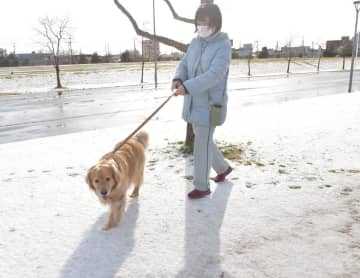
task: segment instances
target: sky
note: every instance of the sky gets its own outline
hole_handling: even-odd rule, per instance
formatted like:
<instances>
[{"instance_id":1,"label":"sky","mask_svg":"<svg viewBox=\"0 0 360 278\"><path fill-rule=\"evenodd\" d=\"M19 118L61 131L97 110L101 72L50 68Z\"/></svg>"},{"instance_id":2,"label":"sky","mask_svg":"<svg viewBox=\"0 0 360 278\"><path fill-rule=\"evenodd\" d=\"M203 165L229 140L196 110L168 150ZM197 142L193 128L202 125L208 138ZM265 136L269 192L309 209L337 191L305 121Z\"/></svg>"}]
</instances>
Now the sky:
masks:
<instances>
[{"instance_id":1,"label":"sky","mask_svg":"<svg viewBox=\"0 0 360 278\"><path fill-rule=\"evenodd\" d=\"M356 12L352 0L304 0L300 1L286 0L259 0L255 1L215 0L214 2L219 5L223 15L223 31L228 33L236 48L245 43L252 43L259 47L266 46L270 48L275 48L278 41L280 46L284 46L291 40L293 45L301 45L303 40L305 45L317 47L319 43L325 46L326 40L340 39L342 35L353 36L354 32ZM15 46L16 53L25 53L45 49L39 43L39 37L35 30L39 25L39 18L47 16L52 17L69 17L73 37L72 46L75 52L90 53L97 52L103 55L107 46L112 54L117 54L128 49L141 48L141 39L136 34L131 24L127 18L115 5L113 0L64 0L60 1L42 0L25 1L21 0L1 0L0 33L0 48L5 48L8 52L12 52ZM193 26L175 20L167 6L163 0L155 0L156 22L156 34L167 36L187 44L195 34ZM153 31L152 18L152 0L120 0L134 17L138 24L149 31ZM171 0L172 4L180 16L193 18L201 0ZM169 53L174 49L164 46L160 46L160 52Z\"/></svg>"}]
</instances>

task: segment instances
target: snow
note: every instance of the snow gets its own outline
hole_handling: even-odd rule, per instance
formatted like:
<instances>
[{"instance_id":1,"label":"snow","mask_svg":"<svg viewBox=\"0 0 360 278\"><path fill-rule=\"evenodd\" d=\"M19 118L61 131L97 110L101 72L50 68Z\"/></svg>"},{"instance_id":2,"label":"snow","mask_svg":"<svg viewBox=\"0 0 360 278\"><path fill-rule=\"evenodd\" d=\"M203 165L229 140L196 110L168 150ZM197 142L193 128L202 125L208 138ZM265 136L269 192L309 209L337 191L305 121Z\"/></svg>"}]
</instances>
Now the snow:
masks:
<instances>
[{"instance_id":1,"label":"snow","mask_svg":"<svg viewBox=\"0 0 360 278\"><path fill-rule=\"evenodd\" d=\"M61 66L61 81L66 90L89 89L117 87L126 88L127 91L131 90L138 89L141 75L141 63L111 63L109 64L65 65ZM56 84L56 78L53 66L39 66L37 67L24 67L0 68L0 94L24 94L53 92ZM258 77L286 76L288 63L286 59L277 59L269 61L261 60L251 61L251 75ZM317 70L318 59L316 57L309 59L294 59L291 64L290 68L290 72L295 74L304 73L315 73ZM172 77L179 61L159 62L158 81L160 86L164 88L168 88L168 84ZM230 71L230 80L234 80L248 77L248 65L247 60L233 60ZM320 68L320 72L342 72L343 62L343 58L322 58ZM145 87L153 86L154 75L152 63L145 63L144 76L143 80ZM351 61L347 57L345 65L345 70L349 70Z\"/></svg>"},{"instance_id":2,"label":"snow","mask_svg":"<svg viewBox=\"0 0 360 278\"><path fill-rule=\"evenodd\" d=\"M175 143L184 139L185 125L180 118L182 101L180 97L172 99L145 128L150 134L150 145L148 150L144 184L137 200L130 200L123 220L117 228L106 232L101 229L107 217L108 210L99 203L84 181L86 170L136 126L135 121L110 128L10 143L0 145L0 174L2 193L0 197L0 276L9 278L26 277L265 277L359 277L360 267L360 92L339 94L277 103L267 103L239 108L239 96L234 90L230 94L229 114L225 125L216 130L215 137L219 142L238 145L244 149L242 162L231 162L235 169L226 182L219 184L211 183L212 195L200 200L187 200L186 193L191 190L192 156L185 157L177 152Z\"/></svg>"}]
</instances>

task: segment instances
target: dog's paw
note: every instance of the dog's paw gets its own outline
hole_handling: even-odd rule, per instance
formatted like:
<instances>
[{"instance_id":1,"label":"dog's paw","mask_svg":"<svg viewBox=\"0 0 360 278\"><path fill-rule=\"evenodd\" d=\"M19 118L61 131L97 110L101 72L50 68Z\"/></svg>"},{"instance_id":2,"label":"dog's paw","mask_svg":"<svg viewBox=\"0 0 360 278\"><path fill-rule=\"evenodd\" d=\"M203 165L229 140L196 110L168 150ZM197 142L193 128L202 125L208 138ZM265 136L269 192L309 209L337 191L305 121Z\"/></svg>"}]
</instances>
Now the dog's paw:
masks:
<instances>
[{"instance_id":1,"label":"dog's paw","mask_svg":"<svg viewBox=\"0 0 360 278\"><path fill-rule=\"evenodd\" d=\"M135 198L139 196L139 188L135 188L130 196L131 198Z\"/></svg>"},{"instance_id":2,"label":"dog's paw","mask_svg":"<svg viewBox=\"0 0 360 278\"><path fill-rule=\"evenodd\" d=\"M102 228L103 231L107 231L111 229L116 227L116 225L111 223L109 223L104 226Z\"/></svg>"},{"instance_id":3,"label":"dog's paw","mask_svg":"<svg viewBox=\"0 0 360 278\"><path fill-rule=\"evenodd\" d=\"M106 225L107 226L103 226L102 229L103 231L107 231L113 228L114 227L110 226Z\"/></svg>"},{"instance_id":4,"label":"dog's paw","mask_svg":"<svg viewBox=\"0 0 360 278\"><path fill-rule=\"evenodd\" d=\"M103 231L107 231L111 228L107 225L106 225L102 227L102 228Z\"/></svg>"}]
</instances>

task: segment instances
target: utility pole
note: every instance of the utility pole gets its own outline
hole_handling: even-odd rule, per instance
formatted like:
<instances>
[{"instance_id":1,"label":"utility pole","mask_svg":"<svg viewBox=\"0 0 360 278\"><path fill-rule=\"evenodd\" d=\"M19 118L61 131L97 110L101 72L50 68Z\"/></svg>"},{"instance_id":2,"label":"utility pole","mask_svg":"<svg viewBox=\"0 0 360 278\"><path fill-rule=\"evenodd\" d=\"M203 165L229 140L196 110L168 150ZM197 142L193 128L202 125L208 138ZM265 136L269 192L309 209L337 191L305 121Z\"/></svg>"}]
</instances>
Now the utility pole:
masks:
<instances>
[{"instance_id":1,"label":"utility pole","mask_svg":"<svg viewBox=\"0 0 360 278\"><path fill-rule=\"evenodd\" d=\"M304 37L303 35L302 42L303 54L303 58L305 58L305 48Z\"/></svg>"},{"instance_id":2,"label":"utility pole","mask_svg":"<svg viewBox=\"0 0 360 278\"><path fill-rule=\"evenodd\" d=\"M292 42L290 39L289 43L288 54L288 61L287 74L291 73L290 72L290 67L292 55L291 52L291 46Z\"/></svg>"},{"instance_id":3,"label":"utility pole","mask_svg":"<svg viewBox=\"0 0 360 278\"><path fill-rule=\"evenodd\" d=\"M72 39L70 35L69 40L69 45L70 59L70 63L73 64L73 58L72 43Z\"/></svg>"},{"instance_id":4,"label":"utility pole","mask_svg":"<svg viewBox=\"0 0 360 278\"><path fill-rule=\"evenodd\" d=\"M320 70L320 65L322 53L322 48L320 44L319 45L319 51L318 49L319 55L318 60L317 71L319 74Z\"/></svg>"},{"instance_id":5,"label":"utility pole","mask_svg":"<svg viewBox=\"0 0 360 278\"><path fill-rule=\"evenodd\" d=\"M142 50L142 60L141 75L141 83L143 89L143 84L144 78L143 80L144 72L144 38L142 35L142 42L141 40Z\"/></svg>"},{"instance_id":6,"label":"utility pole","mask_svg":"<svg viewBox=\"0 0 360 278\"><path fill-rule=\"evenodd\" d=\"M109 43L106 43L105 46L105 56L106 62L108 62L109 64L110 60L110 56Z\"/></svg>"},{"instance_id":7,"label":"utility pole","mask_svg":"<svg viewBox=\"0 0 360 278\"><path fill-rule=\"evenodd\" d=\"M312 53L312 58L314 58L314 43L312 40L312 51L311 49Z\"/></svg>"},{"instance_id":8,"label":"utility pole","mask_svg":"<svg viewBox=\"0 0 360 278\"><path fill-rule=\"evenodd\" d=\"M154 75L155 83L155 88L157 88L157 46L158 44L156 40L153 40L154 54L154 61L155 71ZM156 32L155 11L155 0L153 0L153 32L154 36L156 36Z\"/></svg>"},{"instance_id":9,"label":"utility pole","mask_svg":"<svg viewBox=\"0 0 360 278\"><path fill-rule=\"evenodd\" d=\"M259 41L257 41L259 40L255 41L256 47L256 52L260 51L259 50Z\"/></svg>"}]
</instances>

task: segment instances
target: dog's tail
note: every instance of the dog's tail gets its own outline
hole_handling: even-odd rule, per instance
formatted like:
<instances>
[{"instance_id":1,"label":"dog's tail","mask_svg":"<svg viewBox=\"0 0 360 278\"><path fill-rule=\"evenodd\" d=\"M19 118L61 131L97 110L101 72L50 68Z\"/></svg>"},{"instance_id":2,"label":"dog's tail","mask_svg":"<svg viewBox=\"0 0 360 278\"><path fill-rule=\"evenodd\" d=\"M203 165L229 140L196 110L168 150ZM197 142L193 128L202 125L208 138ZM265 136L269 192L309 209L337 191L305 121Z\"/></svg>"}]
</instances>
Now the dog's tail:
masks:
<instances>
[{"instance_id":1,"label":"dog's tail","mask_svg":"<svg viewBox=\"0 0 360 278\"><path fill-rule=\"evenodd\" d=\"M149 137L148 133L144 131L141 131L135 135L135 138L145 147L143 148L147 148L149 139Z\"/></svg>"}]
</instances>

